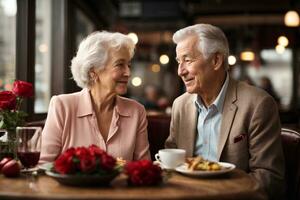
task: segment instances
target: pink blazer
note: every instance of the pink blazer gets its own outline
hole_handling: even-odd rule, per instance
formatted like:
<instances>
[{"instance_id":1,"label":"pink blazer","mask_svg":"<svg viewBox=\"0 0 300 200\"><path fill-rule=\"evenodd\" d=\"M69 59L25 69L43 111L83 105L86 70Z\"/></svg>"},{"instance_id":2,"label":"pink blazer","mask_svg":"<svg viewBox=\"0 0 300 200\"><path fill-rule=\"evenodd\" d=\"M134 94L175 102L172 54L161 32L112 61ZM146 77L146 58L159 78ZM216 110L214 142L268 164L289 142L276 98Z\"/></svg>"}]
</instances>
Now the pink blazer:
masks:
<instances>
[{"instance_id":1,"label":"pink blazer","mask_svg":"<svg viewBox=\"0 0 300 200\"><path fill-rule=\"evenodd\" d=\"M116 105L113 112L113 115L107 140L105 142L99 131L96 117L92 105L90 94L88 89L84 89L81 91L76 93L53 96L50 102L48 114L44 129L42 135L42 145L40 163L51 162L55 160L60 154L70 147L87 146L94 144L105 150L111 155L115 157L121 157L126 160L131 160L150 159L149 147L147 131L147 127L146 112L143 106L135 101L124 97L117 96Z\"/></svg>"}]
</instances>

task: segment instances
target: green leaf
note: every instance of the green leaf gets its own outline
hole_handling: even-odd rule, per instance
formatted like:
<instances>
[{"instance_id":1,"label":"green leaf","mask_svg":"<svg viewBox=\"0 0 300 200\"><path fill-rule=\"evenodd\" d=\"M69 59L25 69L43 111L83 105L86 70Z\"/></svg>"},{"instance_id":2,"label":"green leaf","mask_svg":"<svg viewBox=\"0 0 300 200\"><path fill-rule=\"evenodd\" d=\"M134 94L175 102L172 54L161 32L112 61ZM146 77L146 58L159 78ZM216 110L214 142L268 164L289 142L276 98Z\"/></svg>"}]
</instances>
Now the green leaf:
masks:
<instances>
[{"instance_id":1,"label":"green leaf","mask_svg":"<svg viewBox=\"0 0 300 200\"><path fill-rule=\"evenodd\" d=\"M0 129L3 129L4 124L4 120L2 119L1 118L0 125Z\"/></svg>"}]
</instances>

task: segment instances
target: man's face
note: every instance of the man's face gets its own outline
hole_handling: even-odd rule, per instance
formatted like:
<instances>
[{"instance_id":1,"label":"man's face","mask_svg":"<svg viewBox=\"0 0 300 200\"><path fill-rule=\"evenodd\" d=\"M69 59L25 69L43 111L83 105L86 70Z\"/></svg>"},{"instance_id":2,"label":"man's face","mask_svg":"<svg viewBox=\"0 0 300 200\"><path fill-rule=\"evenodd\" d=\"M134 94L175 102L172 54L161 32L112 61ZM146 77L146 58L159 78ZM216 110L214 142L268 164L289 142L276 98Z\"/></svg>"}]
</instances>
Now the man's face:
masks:
<instances>
[{"instance_id":1,"label":"man's face","mask_svg":"<svg viewBox=\"0 0 300 200\"><path fill-rule=\"evenodd\" d=\"M212 64L211 59L208 58L207 60L203 57L202 53L198 50L197 45L198 40L196 36L190 36L185 39L177 44L176 50L176 54L177 54L176 58L178 62L178 74L182 79L186 87L186 91L189 93L194 93L201 94L210 89L210 79L214 77L214 72Z\"/></svg>"}]
</instances>

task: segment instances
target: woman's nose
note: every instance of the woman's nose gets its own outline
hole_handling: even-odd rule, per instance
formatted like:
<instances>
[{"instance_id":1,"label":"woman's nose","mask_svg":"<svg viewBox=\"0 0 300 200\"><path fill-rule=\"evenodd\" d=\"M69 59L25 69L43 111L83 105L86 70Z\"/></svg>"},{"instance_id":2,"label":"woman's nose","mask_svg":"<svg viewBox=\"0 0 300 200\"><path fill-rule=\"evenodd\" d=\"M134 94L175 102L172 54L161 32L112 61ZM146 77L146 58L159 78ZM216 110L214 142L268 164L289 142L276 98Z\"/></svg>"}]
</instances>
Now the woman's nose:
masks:
<instances>
[{"instance_id":1,"label":"woman's nose","mask_svg":"<svg viewBox=\"0 0 300 200\"><path fill-rule=\"evenodd\" d=\"M130 67L130 65L127 65L125 69L124 75L126 76L130 76L131 72Z\"/></svg>"}]
</instances>

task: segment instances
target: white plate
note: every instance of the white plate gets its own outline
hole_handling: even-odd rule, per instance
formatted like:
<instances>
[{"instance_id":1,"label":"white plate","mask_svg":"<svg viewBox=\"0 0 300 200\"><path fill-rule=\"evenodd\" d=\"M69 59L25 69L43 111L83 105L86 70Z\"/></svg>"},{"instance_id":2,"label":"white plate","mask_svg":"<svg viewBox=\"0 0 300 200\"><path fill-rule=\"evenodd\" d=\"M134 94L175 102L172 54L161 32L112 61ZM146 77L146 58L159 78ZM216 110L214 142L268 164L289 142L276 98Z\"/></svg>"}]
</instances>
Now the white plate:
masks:
<instances>
[{"instance_id":1,"label":"white plate","mask_svg":"<svg viewBox=\"0 0 300 200\"><path fill-rule=\"evenodd\" d=\"M45 164L38 165L38 169L45 171L50 171L53 166L53 163L51 162L47 162L49 163L43 163Z\"/></svg>"},{"instance_id":2,"label":"white plate","mask_svg":"<svg viewBox=\"0 0 300 200\"><path fill-rule=\"evenodd\" d=\"M196 171L188 170L187 165L185 164L180 166L176 168L175 167L175 172L176 171L185 175L199 177L203 177L214 176L224 174L229 172L236 168L237 167L233 164L224 162L218 162L219 166L220 164L222 168L221 170L213 171L202 171L198 170Z\"/></svg>"}]
</instances>

